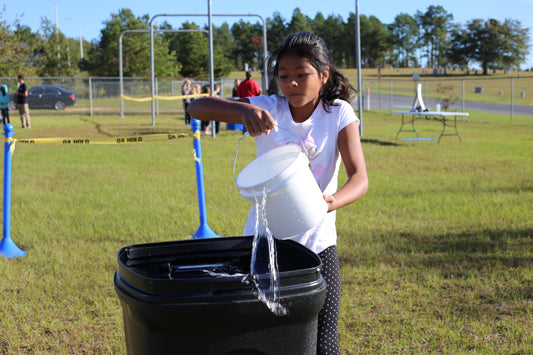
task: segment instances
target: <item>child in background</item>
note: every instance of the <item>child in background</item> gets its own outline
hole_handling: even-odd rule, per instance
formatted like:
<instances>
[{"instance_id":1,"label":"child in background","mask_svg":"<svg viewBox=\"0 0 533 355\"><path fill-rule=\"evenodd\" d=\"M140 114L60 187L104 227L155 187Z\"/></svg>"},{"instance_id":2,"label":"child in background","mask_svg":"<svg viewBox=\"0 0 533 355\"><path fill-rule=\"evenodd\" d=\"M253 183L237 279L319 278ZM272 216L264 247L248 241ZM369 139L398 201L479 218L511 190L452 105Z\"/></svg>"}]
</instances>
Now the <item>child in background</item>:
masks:
<instances>
[{"instance_id":1,"label":"child in background","mask_svg":"<svg viewBox=\"0 0 533 355\"><path fill-rule=\"evenodd\" d=\"M312 172L323 193L324 198L328 205L328 214L317 226L306 232L293 238L319 255L323 264L322 274L328 284L326 300L318 319L317 354L340 354L337 331L340 303L340 266L336 248L337 236L335 224L335 210L356 201L366 193L368 186L366 166L359 135L359 120L348 102L350 95L350 85L347 78L342 75L330 61L326 44L319 36L306 32L290 34L269 60L269 88L273 95L250 97L233 101L210 97L195 100L189 107L190 116L202 120L218 120L226 122L244 124L250 135L255 138L258 156L270 150L288 143L304 144L309 155ZM252 206L242 235L254 235L255 211ZM338 171L342 160L347 174L347 182L338 189ZM284 96L278 95L280 89Z\"/></svg>"},{"instance_id":2,"label":"child in background","mask_svg":"<svg viewBox=\"0 0 533 355\"><path fill-rule=\"evenodd\" d=\"M7 85L1 85L0 88L0 106L2 118L3 125L10 123L9 116L9 108L10 96L8 92L8 88Z\"/></svg>"},{"instance_id":3,"label":"child in background","mask_svg":"<svg viewBox=\"0 0 533 355\"><path fill-rule=\"evenodd\" d=\"M232 97L238 97L238 88L241 82L239 79L235 79L234 84L232 91Z\"/></svg>"}]
</instances>

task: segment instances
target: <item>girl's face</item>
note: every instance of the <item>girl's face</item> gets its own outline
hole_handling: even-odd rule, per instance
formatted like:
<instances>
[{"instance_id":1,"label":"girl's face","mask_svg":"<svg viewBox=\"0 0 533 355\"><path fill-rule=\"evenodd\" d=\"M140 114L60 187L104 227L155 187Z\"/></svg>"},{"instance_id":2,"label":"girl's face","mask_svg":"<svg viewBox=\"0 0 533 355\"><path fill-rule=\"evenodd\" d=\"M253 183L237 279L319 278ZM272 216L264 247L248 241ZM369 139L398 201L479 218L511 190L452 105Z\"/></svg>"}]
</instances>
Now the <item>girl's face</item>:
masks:
<instances>
[{"instance_id":1,"label":"girl's face","mask_svg":"<svg viewBox=\"0 0 533 355\"><path fill-rule=\"evenodd\" d=\"M278 77L279 85L284 95L288 99L290 106L292 115L294 120L302 122L310 116L320 101L319 96L321 86L327 82L329 75L329 66L321 74L312 66L308 59L300 57L296 55L289 54L281 58L279 62Z\"/></svg>"}]
</instances>

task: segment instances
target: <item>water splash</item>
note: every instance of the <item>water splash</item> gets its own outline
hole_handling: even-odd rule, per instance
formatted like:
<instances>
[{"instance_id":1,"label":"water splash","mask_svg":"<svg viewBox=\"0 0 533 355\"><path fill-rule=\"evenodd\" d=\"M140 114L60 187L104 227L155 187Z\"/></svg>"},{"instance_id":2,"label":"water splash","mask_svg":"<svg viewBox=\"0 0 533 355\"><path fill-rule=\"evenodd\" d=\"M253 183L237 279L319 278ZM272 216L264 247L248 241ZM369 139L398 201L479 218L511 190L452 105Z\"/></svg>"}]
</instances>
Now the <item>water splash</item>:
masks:
<instances>
[{"instance_id":1,"label":"water splash","mask_svg":"<svg viewBox=\"0 0 533 355\"><path fill-rule=\"evenodd\" d=\"M274 238L269 228L265 210L266 200L266 192L263 188L263 193L261 197L255 196L255 203L256 216L255 227L255 232L252 247L252 252L250 270L250 275L256 287L259 300L265 303L270 310L279 317L287 314L286 308L281 305L280 294L280 286L279 273L277 261L277 252Z\"/></svg>"}]
</instances>

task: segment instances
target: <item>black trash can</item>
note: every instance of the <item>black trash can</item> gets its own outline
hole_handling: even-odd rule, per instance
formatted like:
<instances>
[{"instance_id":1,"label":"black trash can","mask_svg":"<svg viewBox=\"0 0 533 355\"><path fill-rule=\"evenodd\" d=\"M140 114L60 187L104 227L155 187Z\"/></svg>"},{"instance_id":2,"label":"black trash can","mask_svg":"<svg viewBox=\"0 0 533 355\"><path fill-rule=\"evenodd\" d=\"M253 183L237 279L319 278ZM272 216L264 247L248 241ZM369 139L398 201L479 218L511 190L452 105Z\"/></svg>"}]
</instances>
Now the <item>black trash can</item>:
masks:
<instances>
[{"instance_id":1,"label":"black trash can","mask_svg":"<svg viewBox=\"0 0 533 355\"><path fill-rule=\"evenodd\" d=\"M133 245L122 248L118 254L118 268L114 278L115 288L122 304L125 335L128 354L182 354L245 355L316 354L317 317L326 297L326 284L320 273L321 261L317 255L301 245L291 240L276 240L280 278L280 292L281 304L287 309L287 316L276 316L258 299L252 284L246 281L246 276L249 272L253 237L226 237Z\"/></svg>"}]
</instances>

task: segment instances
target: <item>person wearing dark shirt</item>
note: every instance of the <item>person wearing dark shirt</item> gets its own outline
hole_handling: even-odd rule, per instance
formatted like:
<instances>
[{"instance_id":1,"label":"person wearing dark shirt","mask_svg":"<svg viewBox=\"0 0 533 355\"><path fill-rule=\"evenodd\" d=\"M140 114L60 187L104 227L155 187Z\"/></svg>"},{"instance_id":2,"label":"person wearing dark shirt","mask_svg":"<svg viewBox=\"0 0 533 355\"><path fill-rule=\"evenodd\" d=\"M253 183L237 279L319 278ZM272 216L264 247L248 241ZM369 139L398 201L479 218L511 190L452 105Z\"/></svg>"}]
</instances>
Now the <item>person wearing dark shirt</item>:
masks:
<instances>
[{"instance_id":1,"label":"person wearing dark shirt","mask_svg":"<svg viewBox=\"0 0 533 355\"><path fill-rule=\"evenodd\" d=\"M28 90L24 80L24 75L18 75L18 79L19 85L16 92L17 104L22 124L22 128L31 128L31 120L29 111L28 98Z\"/></svg>"}]
</instances>

